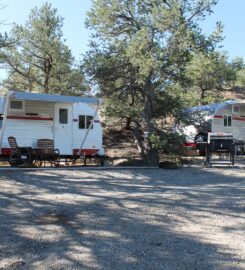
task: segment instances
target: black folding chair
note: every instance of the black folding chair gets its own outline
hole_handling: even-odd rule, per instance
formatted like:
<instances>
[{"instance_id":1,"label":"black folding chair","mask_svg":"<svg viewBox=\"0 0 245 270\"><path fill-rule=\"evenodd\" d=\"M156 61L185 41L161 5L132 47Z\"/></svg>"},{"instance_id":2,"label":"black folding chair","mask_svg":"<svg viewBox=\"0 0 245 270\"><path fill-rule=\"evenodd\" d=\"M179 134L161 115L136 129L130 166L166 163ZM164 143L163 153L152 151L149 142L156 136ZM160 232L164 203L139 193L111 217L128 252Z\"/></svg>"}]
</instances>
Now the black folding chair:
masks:
<instances>
[{"instance_id":1,"label":"black folding chair","mask_svg":"<svg viewBox=\"0 0 245 270\"><path fill-rule=\"evenodd\" d=\"M12 136L8 136L8 141L12 151L9 160L9 162L12 167L25 166L32 166L33 160L33 152L31 147L20 147L17 143L16 138Z\"/></svg>"}]
</instances>

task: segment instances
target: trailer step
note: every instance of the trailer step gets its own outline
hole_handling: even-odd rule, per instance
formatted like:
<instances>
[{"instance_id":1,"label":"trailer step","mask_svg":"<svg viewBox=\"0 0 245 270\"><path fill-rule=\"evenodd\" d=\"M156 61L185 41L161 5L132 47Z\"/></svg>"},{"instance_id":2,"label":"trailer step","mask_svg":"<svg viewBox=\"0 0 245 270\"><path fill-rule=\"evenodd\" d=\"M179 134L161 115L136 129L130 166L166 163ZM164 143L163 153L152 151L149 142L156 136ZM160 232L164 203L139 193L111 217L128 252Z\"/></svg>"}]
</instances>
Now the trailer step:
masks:
<instances>
[{"instance_id":1,"label":"trailer step","mask_svg":"<svg viewBox=\"0 0 245 270\"><path fill-rule=\"evenodd\" d=\"M220 161L216 160L217 161L208 161L210 162L206 163L207 162L203 163L207 166L205 167L220 166L234 166L234 163L229 161L223 161L225 160Z\"/></svg>"},{"instance_id":2,"label":"trailer step","mask_svg":"<svg viewBox=\"0 0 245 270\"><path fill-rule=\"evenodd\" d=\"M208 163L213 164L231 164L232 166L233 163L229 161L211 161Z\"/></svg>"}]
</instances>

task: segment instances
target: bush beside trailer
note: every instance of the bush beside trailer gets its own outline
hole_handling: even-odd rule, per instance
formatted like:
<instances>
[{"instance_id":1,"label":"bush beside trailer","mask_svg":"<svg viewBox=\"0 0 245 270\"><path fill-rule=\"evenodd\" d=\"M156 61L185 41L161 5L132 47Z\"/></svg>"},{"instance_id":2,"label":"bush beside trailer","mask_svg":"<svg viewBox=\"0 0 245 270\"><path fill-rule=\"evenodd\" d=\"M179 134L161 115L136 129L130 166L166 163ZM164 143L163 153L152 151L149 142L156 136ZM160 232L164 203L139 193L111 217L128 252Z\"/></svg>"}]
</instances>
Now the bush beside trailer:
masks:
<instances>
[{"instance_id":1,"label":"bush beside trailer","mask_svg":"<svg viewBox=\"0 0 245 270\"><path fill-rule=\"evenodd\" d=\"M9 91L6 96L0 98L0 156L3 158L9 157L11 153L7 138L10 136L16 137L18 144L21 146L36 148L38 139L50 139L54 140L54 147L59 149L61 157L74 158L82 156L93 156L104 157L104 150L102 144L102 129L98 114L99 104L99 100L95 98L44 94L30 93L14 91Z\"/></svg>"}]
</instances>

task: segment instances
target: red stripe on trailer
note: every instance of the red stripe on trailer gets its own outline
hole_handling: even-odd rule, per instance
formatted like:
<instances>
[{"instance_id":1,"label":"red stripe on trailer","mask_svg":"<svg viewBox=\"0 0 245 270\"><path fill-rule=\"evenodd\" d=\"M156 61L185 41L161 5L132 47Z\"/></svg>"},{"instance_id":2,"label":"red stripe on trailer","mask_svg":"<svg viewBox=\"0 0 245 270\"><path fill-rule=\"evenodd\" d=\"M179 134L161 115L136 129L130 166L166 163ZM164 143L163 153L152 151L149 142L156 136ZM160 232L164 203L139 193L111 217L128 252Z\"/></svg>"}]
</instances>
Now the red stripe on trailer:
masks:
<instances>
[{"instance_id":1,"label":"red stripe on trailer","mask_svg":"<svg viewBox=\"0 0 245 270\"><path fill-rule=\"evenodd\" d=\"M53 118L36 117L32 117L18 116L7 116L7 119L18 120L40 120L49 121L53 121ZM99 120L95 120L94 123L100 123L100 121ZM78 122L78 119L73 119L73 122ZM0 116L0 120L3 120L3 118L4 117Z\"/></svg>"},{"instance_id":2,"label":"red stripe on trailer","mask_svg":"<svg viewBox=\"0 0 245 270\"><path fill-rule=\"evenodd\" d=\"M213 118L217 118L222 119L224 117L220 115L214 115Z\"/></svg>"},{"instance_id":3,"label":"red stripe on trailer","mask_svg":"<svg viewBox=\"0 0 245 270\"><path fill-rule=\"evenodd\" d=\"M1 155L8 156L10 156L12 152L11 148L2 148L1 151Z\"/></svg>"},{"instance_id":4,"label":"red stripe on trailer","mask_svg":"<svg viewBox=\"0 0 245 270\"><path fill-rule=\"evenodd\" d=\"M92 155L98 154L96 153L100 150L98 149L82 149L81 151L81 155L94 156ZM1 154L5 156L10 156L12 152L11 148L2 148L1 150ZM73 149L73 154L74 156L79 155L79 149Z\"/></svg>"},{"instance_id":5,"label":"red stripe on trailer","mask_svg":"<svg viewBox=\"0 0 245 270\"><path fill-rule=\"evenodd\" d=\"M196 143L183 143L183 147L194 148L196 148Z\"/></svg>"},{"instance_id":6,"label":"red stripe on trailer","mask_svg":"<svg viewBox=\"0 0 245 270\"><path fill-rule=\"evenodd\" d=\"M33 117L17 116L7 116L7 119L18 120L39 120L52 121L53 119L53 118L37 117Z\"/></svg>"},{"instance_id":7,"label":"red stripe on trailer","mask_svg":"<svg viewBox=\"0 0 245 270\"><path fill-rule=\"evenodd\" d=\"M232 120L242 121L245 121L245 117L241 117L234 116L233 115Z\"/></svg>"},{"instance_id":8,"label":"red stripe on trailer","mask_svg":"<svg viewBox=\"0 0 245 270\"><path fill-rule=\"evenodd\" d=\"M73 149L73 154L74 156L78 155L82 154L81 155L83 155L92 156L96 154L98 154L96 153L100 150L98 149L81 149L81 150L80 154L79 154L79 149Z\"/></svg>"}]
</instances>

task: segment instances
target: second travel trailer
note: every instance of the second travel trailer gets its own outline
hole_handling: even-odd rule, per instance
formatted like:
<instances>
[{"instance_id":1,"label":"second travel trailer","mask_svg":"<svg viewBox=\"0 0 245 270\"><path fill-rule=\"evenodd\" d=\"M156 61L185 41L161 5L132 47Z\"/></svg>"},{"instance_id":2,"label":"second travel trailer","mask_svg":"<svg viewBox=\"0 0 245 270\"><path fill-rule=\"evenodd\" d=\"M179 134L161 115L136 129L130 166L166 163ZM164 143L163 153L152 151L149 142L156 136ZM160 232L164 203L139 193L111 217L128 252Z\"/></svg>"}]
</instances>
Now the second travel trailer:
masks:
<instances>
[{"instance_id":1,"label":"second travel trailer","mask_svg":"<svg viewBox=\"0 0 245 270\"><path fill-rule=\"evenodd\" d=\"M184 146L190 148L196 149L198 142L203 141L207 141L208 135L209 132L216 133L231 133L235 140L245 142L245 101L240 101L233 100L225 102L202 106L194 107L186 110L186 117L191 118L193 124L187 125L179 125L178 130L184 134L186 139ZM241 150L244 154L244 147L241 147Z\"/></svg>"}]
</instances>

